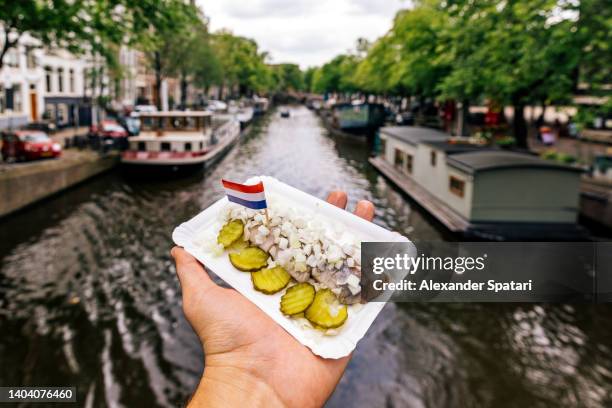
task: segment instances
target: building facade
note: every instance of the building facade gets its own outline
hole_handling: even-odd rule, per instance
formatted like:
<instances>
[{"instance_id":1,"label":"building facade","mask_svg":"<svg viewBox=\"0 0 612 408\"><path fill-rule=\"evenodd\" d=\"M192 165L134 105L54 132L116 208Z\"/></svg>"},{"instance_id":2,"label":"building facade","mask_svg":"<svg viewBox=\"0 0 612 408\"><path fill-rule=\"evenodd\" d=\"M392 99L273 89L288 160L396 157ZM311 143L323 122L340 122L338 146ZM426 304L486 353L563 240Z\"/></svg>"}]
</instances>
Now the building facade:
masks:
<instances>
[{"instance_id":1,"label":"building facade","mask_svg":"<svg viewBox=\"0 0 612 408\"><path fill-rule=\"evenodd\" d=\"M42 46L37 40L24 33L16 46L9 49L4 60L4 65L0 72L0 129L15 128L34 121L47 121L55 123L58 127L73 126L77 125L84 126L91 124L92 118L92 99L102 95L110 95L108 74L102 69L103 63L98 64L86 55L75 55L65 50L51 50Z\"/></svg>"}]
</instances>

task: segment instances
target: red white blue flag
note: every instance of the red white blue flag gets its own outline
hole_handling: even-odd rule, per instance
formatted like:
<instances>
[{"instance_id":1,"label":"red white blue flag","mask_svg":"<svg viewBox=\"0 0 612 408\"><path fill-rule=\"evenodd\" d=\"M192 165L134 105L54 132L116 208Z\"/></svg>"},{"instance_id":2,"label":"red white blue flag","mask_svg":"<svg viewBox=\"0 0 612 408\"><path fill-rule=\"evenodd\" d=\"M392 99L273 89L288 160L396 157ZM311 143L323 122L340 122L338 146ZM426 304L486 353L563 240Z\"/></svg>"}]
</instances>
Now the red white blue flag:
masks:
<instances>
[{"instance_id":1,"label":"red white blue flag","mask_svg":"<svg viewBox=\"0 0 612 408\"><path fill-rule=\"evenodd\" d=\"M253 185L245 185L225 180L221 180L229 201L239 204L251 209L266 209L267 207L263 183L261 181L257 184Z\"/></svg>"}]
</instances>

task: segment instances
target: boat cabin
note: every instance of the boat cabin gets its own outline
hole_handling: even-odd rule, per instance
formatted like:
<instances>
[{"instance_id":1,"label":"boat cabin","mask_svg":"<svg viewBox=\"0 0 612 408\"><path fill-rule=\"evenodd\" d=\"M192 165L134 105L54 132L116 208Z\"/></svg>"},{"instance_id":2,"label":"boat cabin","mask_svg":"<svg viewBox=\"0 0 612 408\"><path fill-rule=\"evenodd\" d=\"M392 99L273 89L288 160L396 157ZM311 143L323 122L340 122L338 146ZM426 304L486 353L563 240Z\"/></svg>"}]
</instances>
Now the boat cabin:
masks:
<instances>
[{"instance_id":1,"label":"boat cabin","mask_svg":"<svg viewBox=\"0 0 612 408\"><path fill-rule=\"evenodd\" d=\"M208 145L212 144L212 113L203 111L170 111L166 112L145 112L139 113L141 127L139 135L129 138L129 150L144 152L198 152L205 151Z\"/></svg>"},{"instance_id":2,"label":"boat cabin","mask_svg":"<svg viewBox=\"0 0 612 408\"><path fill-rule=\"evenodd\" d=\"M438 218L444 218L458 230L471 228L469 225L510 223L515 224L576 224L579 208L579 190L581 169L544 160L536 156L508 151L497 148L464 143L436 130L417 127L385 127L380 129L380 155L373 163L379 170L405 187L408 193L417 197L420 204L439 210Z\"/></svg>"}]
</instances>

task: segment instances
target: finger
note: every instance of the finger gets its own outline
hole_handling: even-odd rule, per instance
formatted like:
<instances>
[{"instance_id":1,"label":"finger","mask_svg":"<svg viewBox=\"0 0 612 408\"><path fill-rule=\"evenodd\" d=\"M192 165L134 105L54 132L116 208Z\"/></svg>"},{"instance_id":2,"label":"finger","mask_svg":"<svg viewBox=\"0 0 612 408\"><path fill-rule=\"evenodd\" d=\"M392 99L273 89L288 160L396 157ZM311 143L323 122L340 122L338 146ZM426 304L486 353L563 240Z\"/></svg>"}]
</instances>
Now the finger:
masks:
<instances>
[{"instance_id":1,"label":"finger","mask_svg":"<svg viewBox=\"0 0 612 408\"><path fill-rule=\"evenodd\" d=\"M370 222L374 218L375 208L372 202L365 200L360 200L357 204L355 209L354 214Z\"/></svg>"},{"instance_id":2,"label":"finger","mask_svg":"<svg viewBox=\"0 0 612 408\"><path fill-rule=\"evenodd\" d=\"M203 266L191 255L181 247L176 246L171 250L171 254L175 261L177 274L183 291L188 291L192 289L196 289L201 290L217 286L208 275Z\"/></svg>"},{"instance_id":3,"label":"finger","mask_svg":"<svg viewBox=\"0 0 612 408\"><path fill-rule=\"evenodd\" d=\"M347 196L346 192L342 191L331 191L327 198L327 202L328 202L333 205L343 209L346 208L347 202Z\"/></svg>"}]
</instances>

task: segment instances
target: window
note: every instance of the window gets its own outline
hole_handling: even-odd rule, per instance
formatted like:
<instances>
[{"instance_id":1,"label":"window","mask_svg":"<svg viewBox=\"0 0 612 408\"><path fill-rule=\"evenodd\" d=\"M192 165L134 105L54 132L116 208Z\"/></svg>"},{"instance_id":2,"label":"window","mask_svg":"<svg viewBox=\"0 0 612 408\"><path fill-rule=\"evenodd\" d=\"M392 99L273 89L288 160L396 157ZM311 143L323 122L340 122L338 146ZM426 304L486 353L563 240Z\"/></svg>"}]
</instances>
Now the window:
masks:
<instances>
[{"instance_id":1,"label":"window","mask_svg":"<svg viewBox=\"0 0 612 408\"><path fill-rule=\"evenodd\" d=\"M2 85L0 85L0 113L4 113L6 108L5 100L5 96L4 89Z\"/></svg>"},{"instance_id":2,"label":"window","mask_svg":"<svg viewBox=\"0 0 612 408\"><path fill-rule=\"evenodd\" d=\"M408 174L412 174L413 168L413 156L408 154L407 153L406 158L405 169Z\"/></svg>"},{"instance_id":3,"label":"window","mask_svg":"<svg viewBox=\"0 0 612 408\"><path fill-rule=\"evenodd\" d=\"M64 72L63 68L58 68L58 72L57 70L58 76L58 92L62 93L63 91L64 93Z\"/></svg>"},{"instance_id":4,"label":"window","mask_svg":"<svg viewBox=\"0 0 612 408\"><path fill-rule=\"evenodd\" d=\"M192 149L192 144L190 143L185 143L184 150L187 151L191 151Z\"/></svg>"},{"instance_id":5,"label":"window","mask_svg":"<svg viewBox=\"0 0 612 408\"><path fill-rule=\"evenodd\" d=\"M141 142L143 141L139 142L138 143L137 147L138 151L145 151L146 149L145 142Z\"/></svg>"},{"instance_id":6,"label":"window","mask_svg":"<svg viewBox=\"0 0 612 408\"><path fill-rule=\"evenodd\" d=\"M5 58L5 62L6 66L15 68L19 67L19 54L18 49L13 47L14 48L10 48L6 54Z\"/></svg>"},{"instance_id":7,"label":"window","mask_svg":"<svg viewBox=\"0 0 612 408\"><path fill-rule=\"evenodd\" d=\"M8 106L8 93L7 96L7 106L15 112L22 112L23 107L22 98L21 88L20 85L13 85L12 90L12 107Z\"/></svg>"},{"instance_id":8,"label":"window","mask_svg":"<svg viewBox=\"0 0 612 408\"><path fill-rule=\"evenodd\" d=\"M203 150L203 142L200 142L199 147L200 151Z\"/></svg>"},{"instance_id":9,"label":"window","mask_svg":"<svg viewBox=\"0 0 612 408\"><path fill-rule=\"evenodd\" d=\"M380 148L379 153L383 155L383 157L386 153L386 139L380 138Z\"/></svg>"},{"instance_id":10,"label":"window","mask_svg":"<svg viewBox=\"0 0 612 408\"><path fill-rule=\"evenodd\" d=\"M450 176L449 188L452 193L460 197L464 196L465 185L464 181L454 176Z\"/></svg>"},{"instance_id":11,"label":"window","mask_svg":"<svg viewBox=\"0 0 612 408\"><path fill-rule=\"evenodd\" d=\"M399 168L402 168L403 166L404 158L404 154L401 150L396 148L395 151L394 161L394 165Z\"/></svg>"},{"instance_id":12,"label":"window","mask_svg":"<svg viewBox=\"0 0 612 408\"><path fill-rule=\"evenodd\" d=\"M75 91L75 82L74 71L75 70L71 69L69 71L69 92L74 93Z\"/></svg>"},{"instance_id":13,"label":"window","mask_svg":"<svg viewBox=\"0 0 612 408\"><path fill-rule=\"evenodd\" d=\"M46 92L52 92L52 71L51 67L45 67L45 72L46 88Z\"/></svg>"},{"instance_id":14,"label":"window","mask_svg":"<svg viewBox=\"0 0 612 408\"><path fill-rule=\"evenodd\" d=\"M432 150L430 154L430 162L432 167L435 167L436 165L436 158L437 160L436 152Z\"/></svg>"},{"instance_id":15,"label":"window","mask_svg":"<svg viewBox=\"0 0 612 408\"><path fill-rule=\"evenodd\" d=\"M34 47L28 46L25 51L26 57L26 66L28 69L32 69L36 68L37 62L34 53Z\"/></svg>"},{"instance_id":16,"label":"window","mask_svg":"<svg viewBox=\"0 0 612 408\"><path fill-rule=\"evenodd\" d=\"M168 142L162 142L161 145L161 151L170 151L170 143Z\"/></svg>"}]
</instances>

